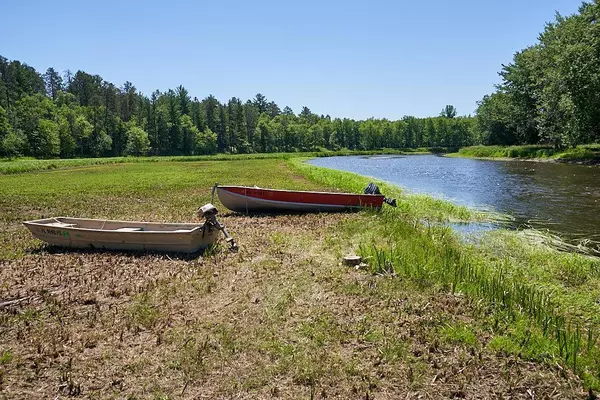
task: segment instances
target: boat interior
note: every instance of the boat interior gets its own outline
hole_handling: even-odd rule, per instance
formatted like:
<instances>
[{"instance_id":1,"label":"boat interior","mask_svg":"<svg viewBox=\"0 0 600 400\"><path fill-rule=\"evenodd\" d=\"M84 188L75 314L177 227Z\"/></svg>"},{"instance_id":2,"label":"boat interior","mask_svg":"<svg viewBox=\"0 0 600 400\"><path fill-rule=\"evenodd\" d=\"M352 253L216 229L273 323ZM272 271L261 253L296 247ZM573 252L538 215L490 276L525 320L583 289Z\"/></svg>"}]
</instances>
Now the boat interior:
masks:
<instances>
[{"instance_id":1,"label":"boat interior","mask_svg":"<svg viewBox=\"0 0 600 400\"><path fill-rule=\"evenodd\" d=\"M183 233L190 232L203 227L202 223L195 224L191 223L157 223L147 222L127 221L107 220L61 217L57 217L27 222L34 224L58 228L75 228L107 231L128 232L174 232Z\"/></svg>"}]
</instances>

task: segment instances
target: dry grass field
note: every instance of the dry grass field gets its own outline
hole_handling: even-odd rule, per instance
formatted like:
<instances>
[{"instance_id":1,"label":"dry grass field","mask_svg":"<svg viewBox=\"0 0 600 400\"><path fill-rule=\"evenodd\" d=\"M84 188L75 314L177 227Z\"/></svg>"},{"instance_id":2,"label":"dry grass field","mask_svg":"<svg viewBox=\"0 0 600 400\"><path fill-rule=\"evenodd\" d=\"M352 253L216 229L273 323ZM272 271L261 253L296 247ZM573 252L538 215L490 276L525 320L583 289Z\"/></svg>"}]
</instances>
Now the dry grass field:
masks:
<instances>
[{"instance_id":1,"label":"dry grass field","mask_svg":"<svg viewBox=\"0 0 600 400\"><path fill-rule=\"evenodd\" d=\"M91 166L0 176L0 398L69 398L188 399L275 398L436 399L440 398L503 399L586 398L583 382L564 363L543 361L489 345L498 337L509 333L521 320L503 326L487 303L431 282L343 266L340 262L342 255L359 252L361 245L378 233L384 217L374 213L261 216L248 217L221 210L221 219L240 245L239 252L230 252L223 243L200 256L96 251L69 251L50 247L32 238L20 221L45 216L68 216L163 221L193 221L196 208L210 200L210 187L214 182L300 189L339 189L325 180L309 179L287 160L270 159L187 162L161 162ZM424 211L415 206L412 211L400 208L399 217Z\"/></svg>"}]
</instances>

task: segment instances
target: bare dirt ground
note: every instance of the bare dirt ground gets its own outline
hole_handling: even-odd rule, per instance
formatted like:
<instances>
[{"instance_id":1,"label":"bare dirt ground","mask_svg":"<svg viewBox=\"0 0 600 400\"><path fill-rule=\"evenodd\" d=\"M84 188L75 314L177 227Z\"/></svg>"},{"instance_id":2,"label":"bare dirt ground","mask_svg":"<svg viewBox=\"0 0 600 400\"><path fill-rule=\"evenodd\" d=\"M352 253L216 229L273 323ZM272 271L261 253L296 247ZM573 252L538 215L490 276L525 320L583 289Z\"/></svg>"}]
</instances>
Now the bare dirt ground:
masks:
<instances>
[{"instance_id":1,"label":"bare dirt ground","mask_svg":"<svg viewBox=\"0 0 600 400\"><path fill-rule=\"evenodd\" d=\"M485 346L489 338L474 317L479 311L464 298L340 265L338 256L353 249L351 244L336 239L336 228L341 221L366 216L360 214L304 215L253 218L231 215L222 218L240 244L237 254L222 248L198 258L180 258L170 255L52 250L31 239L23 228L16 228L3 240L18 241L25 255L14 260L0 261L0 333L0 399L76 397L89 398L221 399L237 398L476 399L549 399L586 398L577 379L558 367L554 368L491 352Z\"/></svg>"}]
</instances>

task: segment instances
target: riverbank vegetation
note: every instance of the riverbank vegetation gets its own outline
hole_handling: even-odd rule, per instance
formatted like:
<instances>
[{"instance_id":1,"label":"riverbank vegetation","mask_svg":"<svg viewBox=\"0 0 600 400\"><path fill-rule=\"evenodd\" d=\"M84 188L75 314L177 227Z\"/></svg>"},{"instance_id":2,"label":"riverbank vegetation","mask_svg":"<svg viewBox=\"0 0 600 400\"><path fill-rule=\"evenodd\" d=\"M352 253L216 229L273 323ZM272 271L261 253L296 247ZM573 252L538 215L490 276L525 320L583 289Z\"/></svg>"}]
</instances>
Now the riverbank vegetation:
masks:
<instances>
[{"instance_id":1,"label":"riverbank vegetation","mask_svg":"<svg viewBox=\"0 0 600 400\"><path fill-rule=\"evenodd\" d=\"M128 155L197 155L221 153L259 153L349 149L354 150L369 150L386 148L457 147L472 144L471 132L474 121L472 117L459 117L452 106L445 107L437 118L417 118L408 116L396 121L372 118L362 121L313 113L307 106L297 114L288 107L281 107L260 93L245 102L235 96L223 103L210 95L201 100L190 95L184 85L162 92L158 90L147 96L139 92L130 81L118 87L100 77L80 70L73 74L68 70L62 75L50 67L43 75L25 63L0 57L0 157L29 156L39 158L112 157Z\"/></svg>"},{"instance_id":2,"label":"riverbank vegetation","mask_svg":"<svg viewBox=\"0 0 600 400\"><path fill-rule=\"evenodd\" d=\"M574 160L584 162L600 162L600 144L590 144L588 145L580 145L572 148L562 149L550 146L538 145L502 146L472 146L459 149L458 153L449 154L455 156L479 158L517 158L546 160L569 161Z\"/></svg>"},{"instance_id":3,"label":"riverbank vegetation","mask_svg":"<svg viewBox=\"0 0 600 400\"><path fill-rule=\"evenodd\" d=\"M518 233L496 232L477 246L462 243L443 222L484 218L467 209L381 185L385 192L398 197L399 207L378 213L259 216L247 217L222 211L222 219L241 246L238 253L228 252L223 245L197 258L160 254L57 250L31 237L20 221L52 215L162 221L191 221L198 205L210 201L210 187L215 180L235 184L302 189L360 191L369 178L305 165L299 159L273 159L107 164L0 176L0 225L0 281L0 393L10 398L67 395L171 398L182 397L329 397L362 398L425 395L449 397L581 398L588 387L597 389L600 376L597 329L597 292L600 266L596 260L531 244ZM365 257L366 269L349 268L340 264L341 256L356 251Z\"/></svg>"},{"instance_id":4,"label":"riverbank vegetation","mask_svg":"<svg viewBox=\"0 0 600 400\"><path fill-rule=\"evenodd\" d=\"M556 20L546 25L537 42L515 54L513 60L502 68L500 74L502 81L495 92L483 98L477 110L477 143L495 145L536 144L543 143L559 148L571 147L581 144L600 142L600 53L600 30L597 24L600 7L598 2L583 3L576 14L568 16L557 15Z\"/></svg>"}]
</instances>

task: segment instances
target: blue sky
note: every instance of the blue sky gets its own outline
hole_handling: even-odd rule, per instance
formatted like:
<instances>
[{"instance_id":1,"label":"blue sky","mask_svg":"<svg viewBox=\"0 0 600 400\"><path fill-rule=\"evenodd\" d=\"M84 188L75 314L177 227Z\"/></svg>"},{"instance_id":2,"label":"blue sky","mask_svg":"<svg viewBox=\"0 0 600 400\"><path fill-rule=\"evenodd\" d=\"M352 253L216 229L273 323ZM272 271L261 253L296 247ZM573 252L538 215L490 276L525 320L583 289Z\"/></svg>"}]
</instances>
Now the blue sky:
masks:
<instances>
[{"instance_id":1,"label":"blue sky","mask_svg":"<svg viewBox=\"0 0 600 400\"><path fill-rule=\"evenodd\" d=\"M129 80L145 94L183 84L194 97L203 98L212 93L222 102L234 96L247 100L259 92L283 107L288 104L297 114L305 104L315 113L360 119L371 117L400 118L405 115L426 116L437 115L446 103L455 105L460 115L473 113L480 98L494 89L502 63L509 63L514 52L534 43L547 21L553 20L556 10L564 15L575 13L582 2L573 0L351 1L308 0L300 2L268 1L106 1L99 2L71 1L15 1L4 3L0 33L0 55L25 62L41 71L51 66L60 71L81 69L119 85Z\"/></svg>"}]
</instances>

